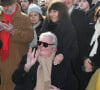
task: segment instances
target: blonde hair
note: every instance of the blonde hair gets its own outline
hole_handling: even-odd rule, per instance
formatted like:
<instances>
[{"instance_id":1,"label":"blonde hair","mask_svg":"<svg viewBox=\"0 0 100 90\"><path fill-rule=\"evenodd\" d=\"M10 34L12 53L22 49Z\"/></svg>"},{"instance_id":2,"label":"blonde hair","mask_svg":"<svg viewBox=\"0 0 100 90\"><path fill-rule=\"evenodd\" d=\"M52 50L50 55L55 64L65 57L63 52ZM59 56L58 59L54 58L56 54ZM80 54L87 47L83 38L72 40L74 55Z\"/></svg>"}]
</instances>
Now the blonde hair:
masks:
<instances>
[{"instance_id":1,"label":"blonde hair","mask_svg":"<svg viewBox=\"0 0 100 90\"><path fill-rule=\"evenodd\" d=\"M98 18L98 15L100 15L100 6L98 7L97 8L97 9L95 13L94 20L96 22Z\"/></svg>"}]
</instances>

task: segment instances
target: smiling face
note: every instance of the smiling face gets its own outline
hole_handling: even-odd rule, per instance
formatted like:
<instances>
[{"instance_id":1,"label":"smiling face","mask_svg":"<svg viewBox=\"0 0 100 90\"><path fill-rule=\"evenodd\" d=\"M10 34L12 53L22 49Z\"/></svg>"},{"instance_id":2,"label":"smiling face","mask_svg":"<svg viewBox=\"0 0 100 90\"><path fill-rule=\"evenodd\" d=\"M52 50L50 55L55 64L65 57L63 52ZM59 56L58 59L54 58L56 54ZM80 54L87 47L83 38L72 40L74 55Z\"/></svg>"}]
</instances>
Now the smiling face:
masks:
<instances>
[{"instance_id":1,"label":"smiling face","mask_svg":"<svg viewBox=\"0 0 100 90\"><path fill-rule=\"evenodd\" d=\"M34 26L36 24L40 21L40 17L39 13L35 12L31 12L29 15L29 17L31 21L31 22Z\"/></svg>"},{"instance_id":2,"label":"smiling face","mask_svg":"<svg viewBox=\"0 0 100 90\"><path fill-rule=\"evenodd\" d=\"M48 47L44 47L43 43L40 44L42 45L38 45L38 50L40 51L39 54L39 55L43 57L47 57L51 56L51 55L54 51L55 49L51 46L53 45L48 45ZM53 38L49 36L44 36L38 41L44 42L50 44L52 44L52 40Z\"/></svg>"},{"instance_id":3,"label":"smiling face","mask_svg":"<svg viewBox=\"0 0 100 90\"><path fill-rule=\"evenodd\" d=\"M59 12L56 10L51 10L49 13L50 20L55 23L59 21Z\"/></svg>"}]
</instances>

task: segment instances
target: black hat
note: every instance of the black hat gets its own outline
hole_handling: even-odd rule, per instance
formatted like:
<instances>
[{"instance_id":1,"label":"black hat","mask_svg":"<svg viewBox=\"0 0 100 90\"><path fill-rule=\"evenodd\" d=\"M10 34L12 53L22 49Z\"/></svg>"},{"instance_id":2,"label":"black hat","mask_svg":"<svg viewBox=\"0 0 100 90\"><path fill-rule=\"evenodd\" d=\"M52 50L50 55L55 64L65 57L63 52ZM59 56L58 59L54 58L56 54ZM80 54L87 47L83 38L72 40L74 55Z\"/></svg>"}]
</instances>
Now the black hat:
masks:
<instances>
[{"instance_id":1,"label":"black hat","mask_svg":"<svg viewBox=\"0 0 100 90\"><path fill-rule=\"evenodd\" d=\"M10 5L14 3L15 2L17 1L15 0L0 0L0 4L3 6Z\"/></svg>"}]
</instances>

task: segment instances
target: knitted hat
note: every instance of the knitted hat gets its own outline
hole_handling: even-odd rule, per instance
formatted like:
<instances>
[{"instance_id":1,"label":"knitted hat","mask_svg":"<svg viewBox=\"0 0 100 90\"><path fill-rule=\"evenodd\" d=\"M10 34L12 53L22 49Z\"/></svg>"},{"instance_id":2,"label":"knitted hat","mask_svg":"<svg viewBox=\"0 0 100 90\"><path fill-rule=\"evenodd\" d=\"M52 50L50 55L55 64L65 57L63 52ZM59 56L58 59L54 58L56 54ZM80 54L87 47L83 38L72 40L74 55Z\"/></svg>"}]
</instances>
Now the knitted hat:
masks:
<instances>
[{"instance_id":1,"label":"knitted hat","mask_svg":"<svg viewBox=\"0 0 100 90\"><path fill-rule=\"evenodd\" d=\"M3 6L10 5L16 2L16 0L0 0L0 4Z\"/></svg>"},{"instance_id":2,"label":"knitted hat","mask_svg":"<svg viewBox=\"0 0 100 90\"><path fill-rule=\"evenodd\" d=\"M27 11L28 15L32 12L36 12L40 14L41 15L42 15L42 11L40 7L38 5L34 4L30 4L28 8L28 13Z\"/></svg>"}]
</instances>

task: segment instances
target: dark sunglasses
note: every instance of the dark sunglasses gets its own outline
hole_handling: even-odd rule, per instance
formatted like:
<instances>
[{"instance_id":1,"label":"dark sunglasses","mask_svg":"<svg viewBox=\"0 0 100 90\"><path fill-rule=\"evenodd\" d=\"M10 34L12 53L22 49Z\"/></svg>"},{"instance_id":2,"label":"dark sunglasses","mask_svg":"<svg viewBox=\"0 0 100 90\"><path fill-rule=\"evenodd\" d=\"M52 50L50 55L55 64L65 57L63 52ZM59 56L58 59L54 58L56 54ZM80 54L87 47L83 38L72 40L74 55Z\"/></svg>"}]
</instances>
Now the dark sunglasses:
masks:
<instances>
[{"instance_id":1,"label":"dark sunglasses","mask_svg":"<svg viewBox=\"0 0 100 90\"><path fill-rule=\"evenodd\" d=\"M53 45L55 44L51 44L45 43L47 42L38 41L38 43L39 47L42 43L44 47L47 48L48 46L49 45Z\"/></svg>"}]
</instances>

